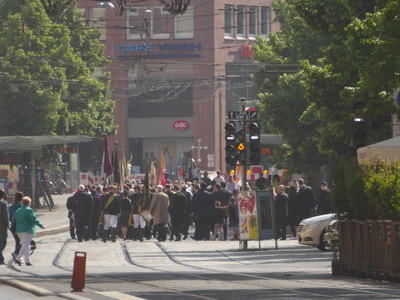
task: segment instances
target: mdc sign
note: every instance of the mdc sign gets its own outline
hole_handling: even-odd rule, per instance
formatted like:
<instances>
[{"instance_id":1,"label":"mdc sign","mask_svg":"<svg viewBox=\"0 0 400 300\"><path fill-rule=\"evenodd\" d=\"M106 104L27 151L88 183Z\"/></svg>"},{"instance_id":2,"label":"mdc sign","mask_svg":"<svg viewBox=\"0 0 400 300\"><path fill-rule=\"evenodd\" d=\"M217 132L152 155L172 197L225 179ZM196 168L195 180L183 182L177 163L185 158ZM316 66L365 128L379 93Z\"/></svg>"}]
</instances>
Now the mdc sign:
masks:
<instances>
[{"instance_id":1,"label":"mdc sign","mask_svg":"<svg viewBox=\"0 0 400 300\"><path fill-rule=\"evenodd\" d=\"M175 130L179 130L179 131L188 129L189 127L189 122L184 120L177 120L179 121L175 121L172 125L172 126Z\"/></svg>"}]
</instances>

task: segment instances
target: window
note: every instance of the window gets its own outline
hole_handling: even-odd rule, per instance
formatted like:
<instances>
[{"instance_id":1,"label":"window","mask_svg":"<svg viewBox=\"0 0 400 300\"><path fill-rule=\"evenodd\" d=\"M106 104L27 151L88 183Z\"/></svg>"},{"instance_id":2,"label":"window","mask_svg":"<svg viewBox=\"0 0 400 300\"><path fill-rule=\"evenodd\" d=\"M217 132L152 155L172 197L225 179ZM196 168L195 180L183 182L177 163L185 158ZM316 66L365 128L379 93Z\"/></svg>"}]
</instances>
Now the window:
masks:
<instances>
[{"instance_id":1,"label":"window","mask_svg":"<svg viewBox=\"0 0 400 300\"><path fill-rule=\"evenodd\" d=\"M158 7L152 7L151 18L151 38L158 39L168 39L169 37L170 15L165 6L160 6Z\"/></svg>"},{"instance_id":2,"label":"window","mask_svg":"<svg viewBox=\"0 0 400 300\"><path fill-rule=\"evenodd\" d=\"M257 22L258 16L258 7L252 6L249 9L249 37L251 38L255 38L258 33L257 26L258 28L258 20Z\"/></svg>"},{"instance_id":3,"label":"window","mask_svg":"<svg viewBox=\"0 0 400 300\"><path fill-rule=\"evenodd\" d=\"M261 7L261 36L266 37L270 33L271 29L271 11L270 7Z\"/></svg>"},{"instance_id":4,"label":"window","mask_svg":"<svg viewBox=\"0 0 400 300\"><path fill-rule=\"evenodd\" d=\"M225 22L224 26L225 32L225 37L233 37L233 15L234 7L231 5L225 5L224 9L225 13Z\"/></svg>"},{"instance_id":5,"label":"window","mask_svg":"<svg viewBox=\"0 0 400 300\"><path fill-rule=\"evenodd\" d=\"M106 39L106 35L105 16L105 8L90 8L90 16L89 25L90 27L95 29L99 29L102 33L100 40L104 40Z\"/></svg>"},{"instance_id":6,"label":"window","mask_svg":"<svg viewBox=\"0 0 400 300\"><path fill-rule=\"evenodd\" d=\"M130 39L138 39L145 38L148 31L148 27L149 27L148 21L146 17L150 17L149 13L147 13L145 7L130 7L126 14L127 16L127 38Z\"/></svg>"},{"instance_id":7,"label":"window","mask_svg":"<svg viewBox=\"0 0 400 300\"><path fill-rule=\"evenodd\" d=\"M246 19L247 17L246 6L238 6L237 11L236 17L237 23L236 21L237 29L237 37L245 38L246 36Z\"/></svg>"},{"instance_id":8,"label":"window","mask_svg":"<svg viewBox=\"0 0 400 300\"><path fill-rule=\"evenodd\" d=\"M175 38L193 38L194 23L194 19L193 6L189 6L186 12L182 15L177 15L175 18Z\"/></svg>"}]
</instances>

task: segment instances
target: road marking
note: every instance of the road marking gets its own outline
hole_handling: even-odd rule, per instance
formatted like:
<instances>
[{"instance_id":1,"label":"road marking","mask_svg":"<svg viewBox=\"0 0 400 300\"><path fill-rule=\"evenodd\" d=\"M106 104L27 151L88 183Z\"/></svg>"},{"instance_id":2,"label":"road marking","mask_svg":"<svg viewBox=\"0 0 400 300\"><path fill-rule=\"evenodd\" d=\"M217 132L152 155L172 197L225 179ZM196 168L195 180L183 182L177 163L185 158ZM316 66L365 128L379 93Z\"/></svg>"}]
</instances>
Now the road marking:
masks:
<instances>
[{"instance_id":1,"label":"road marking","mask_svg":"<svg viewBox=\"0 0 400 300\"><path fill-rule=\"evenodd\" d=\"M96 292L99 294L112 298L120 300L146 300L143 298L141 298L130 295L125 294L115 291L106 291L104 292Z\"/></svg>"}]
</instances>

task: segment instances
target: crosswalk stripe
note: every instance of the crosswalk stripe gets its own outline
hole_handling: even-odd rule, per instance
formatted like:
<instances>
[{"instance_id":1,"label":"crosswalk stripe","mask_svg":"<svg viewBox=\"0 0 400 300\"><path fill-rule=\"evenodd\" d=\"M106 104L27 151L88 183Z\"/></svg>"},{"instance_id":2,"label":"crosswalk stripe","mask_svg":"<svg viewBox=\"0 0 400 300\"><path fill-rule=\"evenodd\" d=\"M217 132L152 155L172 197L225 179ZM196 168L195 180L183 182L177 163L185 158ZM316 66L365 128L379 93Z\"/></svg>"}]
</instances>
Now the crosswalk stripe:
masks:
<instances>
[{"instance_id":1,"label":"crosswalk stripe","mask_svg":"<svg viewBox=\"0 0 400 300\"><path fill-rule=\"evenodd\" d=\"M97 293L108 297L113 298L117 300L146 300L143 298L141 298L130 295L125 294L115 291L106 291L102 292L97 292Z\"/></svg>"}]
</instances>

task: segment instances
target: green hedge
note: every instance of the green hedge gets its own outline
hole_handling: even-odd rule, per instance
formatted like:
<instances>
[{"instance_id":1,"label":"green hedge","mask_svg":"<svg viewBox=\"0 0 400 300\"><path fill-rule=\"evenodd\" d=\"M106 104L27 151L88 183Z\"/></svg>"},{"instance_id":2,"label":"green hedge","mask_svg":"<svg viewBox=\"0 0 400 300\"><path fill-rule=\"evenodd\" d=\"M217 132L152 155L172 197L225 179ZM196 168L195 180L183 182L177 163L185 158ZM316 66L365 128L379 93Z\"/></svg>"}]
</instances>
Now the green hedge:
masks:
<instances>
[{"instance_id":1,"label":"green hedge","mask_svg":"<svg viewBox=\"0 0 400 300\"><path fill-rule=\"evenodd\" d=\"M384 219L400 221L400 180L399 176L400 168L400 161L392 165L378 159L372 163L367 165L359 166L355 158L342 158L337 161L334 178L333 199L335 210L341 216L350 219L366 220L367 219Z\"/></svg>"}]
</instances>

